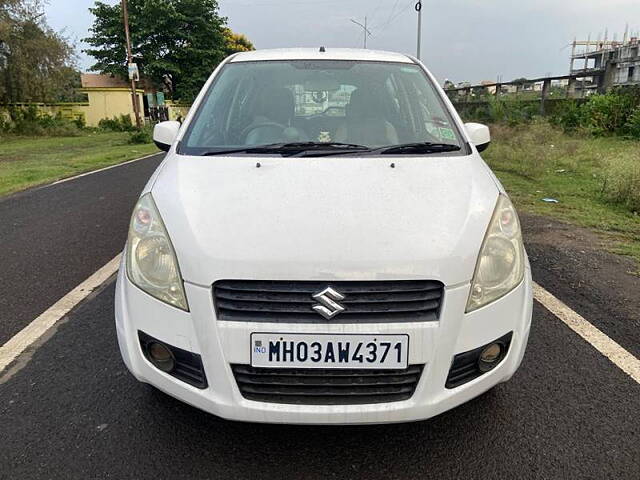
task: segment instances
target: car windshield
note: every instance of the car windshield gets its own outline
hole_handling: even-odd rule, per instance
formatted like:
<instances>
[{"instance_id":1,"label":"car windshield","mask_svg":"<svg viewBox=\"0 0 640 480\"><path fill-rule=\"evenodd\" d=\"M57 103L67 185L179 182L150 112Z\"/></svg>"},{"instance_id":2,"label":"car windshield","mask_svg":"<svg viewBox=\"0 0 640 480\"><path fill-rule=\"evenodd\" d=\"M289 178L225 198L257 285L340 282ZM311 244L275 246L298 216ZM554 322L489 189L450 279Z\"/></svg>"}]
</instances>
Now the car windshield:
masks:
<instances>
[{"instance_id":1,"label":"car windshield","mask_svg":"<svg viewBox=\"0 0 640 480\"><path fill-rule=\"evenodd\" d=\"M403 153L425 154L446 152L450 155L460 154L464 144L455 125L440 96L421 67L415 64L403 63L325 60L321 61L269 61L229 63L225 65L207 92L182 140L179 153L197 155L222 153L227 150L240 154L244 148L269 146L279 148L293 146L297 150L366 151L380 148L417 143L439 147L434 150L425 147L402 149ZM254 148L252 153L267 154L272 150Z\"/></svg>"}]
</instances>

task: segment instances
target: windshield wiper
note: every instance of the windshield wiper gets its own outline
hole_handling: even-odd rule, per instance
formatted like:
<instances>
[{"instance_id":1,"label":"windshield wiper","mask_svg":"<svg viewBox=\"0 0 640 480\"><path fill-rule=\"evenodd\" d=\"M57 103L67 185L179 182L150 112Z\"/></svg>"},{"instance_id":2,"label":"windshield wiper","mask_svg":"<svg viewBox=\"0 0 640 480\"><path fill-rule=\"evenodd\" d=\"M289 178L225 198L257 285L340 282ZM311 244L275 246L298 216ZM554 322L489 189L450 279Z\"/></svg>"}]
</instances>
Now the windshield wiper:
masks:
<instances>
[{"instance_id":1,"label":"windshield wiper","mask_svg":"<svg viewBox=\"0 0 640 480\"><path fill-rule=\"evenodd\" d=\"M371 150L368 146L350 143L334 142L317 142L310 141L306 142L296 142L284 144L285 148L289 148L311 150L328 150L337 149L342 150L347 149L352 150Z\"/></svg>"},{"instance_id":2,"label":"windshield wiper","mask_svg":"<svg viewBox=\"0 0 640 480\"><path fill-rule=\"evenodd\" d=\"M371 151L374 153L385 154L397 154L401 153L414 154L437 153L452 152L461 150L460 146L454 144L425 142L417 142L413 143L409 143L382 147Z\"/></svg>"},{"instance_id":3,"label":"windshield wiper","mask_svg":"<svg viewBox=\"0 0 640 480\"><path fill-rule=\"evenodd\" d=\"M313 155L358 153L377 154L421 154L450 152L462 150L460 146L454 144L425 142L420 142L392 145L376 148L372 148L364 145L336 142L310 142L289 142L247 146L236 148L220 149L203 152L199 155L206 156L223 155L239 153L258 154L277 154L296 155L307 152L314 152Z\"/></svg>"},{"instance_id":4,"label":"windshield wiper","mask_svg":"<svg viewBox=\"0 0 640 480\"><path fill-rule=\"evenodd\" d=\"M199 155L207 156L231 154L236 153L263 154L270 153L295 154L307 151L370 151L370 148L364 145L335 142L288 142L286 143L277 143L261 145L249 146L237 148L213 150L202 153Z\"/></svg>"}]
</instances>

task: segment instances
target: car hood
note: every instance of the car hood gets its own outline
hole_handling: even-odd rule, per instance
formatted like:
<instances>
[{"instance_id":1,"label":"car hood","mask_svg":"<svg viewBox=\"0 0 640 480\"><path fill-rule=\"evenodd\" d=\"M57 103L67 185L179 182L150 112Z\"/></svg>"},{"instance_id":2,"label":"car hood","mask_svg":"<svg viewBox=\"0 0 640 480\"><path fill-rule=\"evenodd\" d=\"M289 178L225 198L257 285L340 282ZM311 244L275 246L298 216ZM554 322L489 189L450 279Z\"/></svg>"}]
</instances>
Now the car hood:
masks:
<instances>
[{"instance_id":1,"label":"car hood","mask_svg":"<svg viewBox=\"0 0 640 480\"><path fill-rule=\"evenodd\" d=\"M450 286L472 279L478 253L499 193L491 174L479 156L410 157L359 157L345 156L306 158L228 156L198 157L172 155L164 163L152 187L152 193L175 248L183 278L192 283L208 286L219 279L322 280L435 279Z\"/></svg>"}]
</instances>

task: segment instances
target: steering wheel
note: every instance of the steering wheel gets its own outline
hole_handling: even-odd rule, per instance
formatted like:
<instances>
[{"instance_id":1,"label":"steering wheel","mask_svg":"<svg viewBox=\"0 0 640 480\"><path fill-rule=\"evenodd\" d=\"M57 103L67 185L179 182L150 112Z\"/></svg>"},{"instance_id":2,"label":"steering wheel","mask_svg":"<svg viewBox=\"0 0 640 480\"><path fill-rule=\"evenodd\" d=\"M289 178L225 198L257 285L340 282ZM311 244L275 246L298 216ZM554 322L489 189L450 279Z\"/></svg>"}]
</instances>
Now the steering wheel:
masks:
<instances>
[{"instance_id":1,"label":"steering wheel","mask_svg":"<svg viewBox=\"0 0 640 480\"><path fill-rule=\"evenodd\" d=\"M262 122L256 124L250 125L243 130L240 136L241 139L247 139L252 132L260 128L269 127L275 127L281 129L281 134L287 127L281 124L274 122Z\"/></svg>"}]
</instances>

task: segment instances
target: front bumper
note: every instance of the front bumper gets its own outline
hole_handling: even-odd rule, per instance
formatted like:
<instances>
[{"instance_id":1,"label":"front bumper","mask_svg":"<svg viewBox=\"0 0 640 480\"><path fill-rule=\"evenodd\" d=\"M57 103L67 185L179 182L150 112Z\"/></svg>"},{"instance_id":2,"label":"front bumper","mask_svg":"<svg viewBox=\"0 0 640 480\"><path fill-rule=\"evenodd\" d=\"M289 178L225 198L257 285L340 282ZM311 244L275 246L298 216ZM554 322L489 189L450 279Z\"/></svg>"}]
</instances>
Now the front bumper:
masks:
<instances>
[{"instance_id":1,"label":"front bumper","mask_svg":"<svg viewBox=\"0 0 640 480\"><path fill-rule=\"evenodd\" d=\"M121 267L118 277L115 310L118 341L124 362L133 375L140 381L152 384L164 392L198 408L227 419L256 422L307 424L347 424L401 422L426 419L462 404L511 377L522 361L530 329L532 310L532 285L530 269L526 269L525 279L518 287L502 298L469 314L464 313L470 285L466 284L446 288L439 321L392 324L271 324L217 321L213 302L212 289L184 282L191 312L184 312L156 300L132 285ZM287 333L343 333L408 334L410 338L409 364L424 364L424 371L411 399L396 402L358 405L296 405L259 402L245 399L239 391L230 364L250 364L250 333L271 331L275 328ZM208 382L206 390L193 387L155 368L143 355L138 338L139 330L171 345L201 355ZM456 388L446 389L445 383L454 355L486 344L510 332L514 333L507 355L493 370Z\"/></svg>"}]
</instances>

